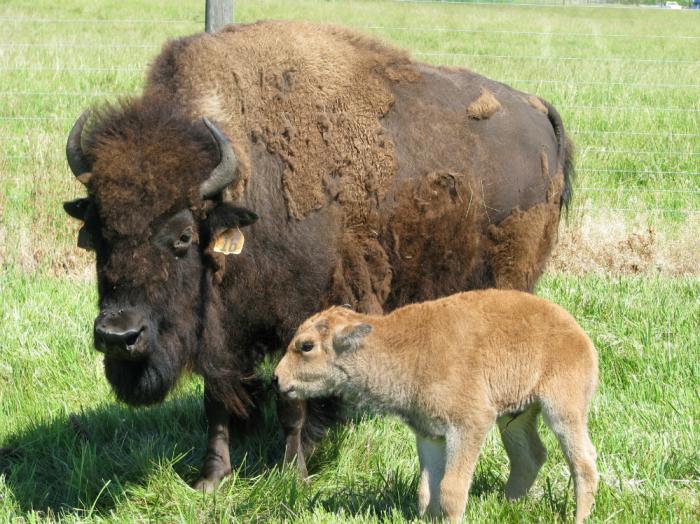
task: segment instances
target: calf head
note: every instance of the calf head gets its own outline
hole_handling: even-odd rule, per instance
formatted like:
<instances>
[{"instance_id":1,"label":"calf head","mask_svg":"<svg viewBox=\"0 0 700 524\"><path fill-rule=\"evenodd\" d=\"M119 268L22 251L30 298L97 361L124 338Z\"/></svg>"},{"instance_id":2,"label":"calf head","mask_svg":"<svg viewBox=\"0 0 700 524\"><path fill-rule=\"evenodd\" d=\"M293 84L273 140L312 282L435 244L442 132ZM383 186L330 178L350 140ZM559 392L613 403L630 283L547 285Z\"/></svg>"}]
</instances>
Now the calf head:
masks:
<instances>
[{"instance_id":1,"label":"calf head","mask_svg":"<svg viewBox=\"0 0 700 524\"><path fill-rule=\"evenodd\" d=\"M348 365L362 347L364 338L372 331L372 326L362 321L360 316L344 308L336 307L314 316L305 321L300 327L288 347L284 356L275 369L275 381L280 393L290 398L299 399L328 396L339 394L343 384L349 381Z\"/></svg>"},{"instance_id":2,"label":"calf head","mask_svg":"<svg viewBox=\"0 0 700 524\"><path fill-rule=\"evenodd\" d=\"M87 112L80 117L69 134L67 145L68 162L74 174L87 188L88 196L64 204L65 212L84 223L78 235L78 246L95 251L100 311L94 323L94 347L104 354L105 374L119 399L135 406L160 402L174 385L184 369L197 366L197 354L208 340L223 339L221 333L207 333L213 329L221 329L221 322L208 317L217 314L218 295L212 249L222 235L258 220L254 212L224 201L223 192L236 180L237 162L231 144L219 130L207 120L193 121L166 104L154 102L132 101L94 113L96 122L86 137L82 138Z\"/></svg>"}]
</instances>

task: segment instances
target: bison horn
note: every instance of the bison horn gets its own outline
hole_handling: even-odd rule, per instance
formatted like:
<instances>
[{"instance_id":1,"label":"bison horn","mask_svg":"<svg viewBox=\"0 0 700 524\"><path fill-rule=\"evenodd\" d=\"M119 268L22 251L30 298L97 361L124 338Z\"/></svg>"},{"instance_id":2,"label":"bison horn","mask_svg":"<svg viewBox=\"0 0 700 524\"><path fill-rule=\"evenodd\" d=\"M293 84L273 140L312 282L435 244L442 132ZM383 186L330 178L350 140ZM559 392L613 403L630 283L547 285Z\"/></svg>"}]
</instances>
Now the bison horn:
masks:
<instances>
[{"instance_id":1,"label":"bison horn","mask_svg":"<svg viewBox=\"0 0 700 524\"><path fill-rule=\"evenodd\" d=\"M212 171L208 178L200 184L200 195L202 199L209 199L218 194L235 180L235 177L238 163L231 144L219 129L215 126L204 116L203 121L216 141L220 154L220 163Z\"/></svg>"},{"instance_id":2,"label":"bison horn","mask_svg":"<svg viewBox=\"0 0 700 524\"><path fill-rule=\"evenodd\" d=\"M73 173L81 182L85 183L87 177L83 176L91 170L82 150L81 142L82 130L91 110L87 109L82 113L73 126L68 136L66 147L67 160L70 168Z\"/></svg>"}]
</instances>

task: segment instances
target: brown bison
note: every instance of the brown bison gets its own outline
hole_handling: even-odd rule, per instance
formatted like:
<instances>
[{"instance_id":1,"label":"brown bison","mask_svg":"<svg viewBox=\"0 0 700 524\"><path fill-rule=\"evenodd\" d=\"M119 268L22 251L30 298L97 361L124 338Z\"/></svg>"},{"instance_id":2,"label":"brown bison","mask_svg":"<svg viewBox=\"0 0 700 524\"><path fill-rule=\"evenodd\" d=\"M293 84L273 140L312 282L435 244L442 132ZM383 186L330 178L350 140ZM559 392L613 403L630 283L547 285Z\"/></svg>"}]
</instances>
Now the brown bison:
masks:
<instances>
[{"instance_id":1,"label":"brown bison","mask_svg":"<svg viewBox=\"0 0 700 524\"><path fill-rule=\"evenodd\" d=\"M265 22L227 27L213 35L201 34L168 43L152 65L142 97L83 114L70 132L67 145L68 163L89 196L64 204L67 214L84 221L77 245L95 250L100 310L94 325L94 346L104 354L105 373L118 398L134 406L162 402L185 369L204 376L209 442L199 489L212 489L229 472L229 427L239 425L256 407L254 367L266 353L286 347L301 320L331 304L346 303L365 313L382 313L410 302L428 300L462 290L495 286L531 290L556 240L561 207L570 200L570 147L557 112L545 102L463 69L440 68L413 62L406 53L345 29L300 22ZM317 438L336 409L332 402L280 401L277 412L286 435L286 459L297 457L301 474L305 474L303 448Z\"/></svg>"}]
</instances>

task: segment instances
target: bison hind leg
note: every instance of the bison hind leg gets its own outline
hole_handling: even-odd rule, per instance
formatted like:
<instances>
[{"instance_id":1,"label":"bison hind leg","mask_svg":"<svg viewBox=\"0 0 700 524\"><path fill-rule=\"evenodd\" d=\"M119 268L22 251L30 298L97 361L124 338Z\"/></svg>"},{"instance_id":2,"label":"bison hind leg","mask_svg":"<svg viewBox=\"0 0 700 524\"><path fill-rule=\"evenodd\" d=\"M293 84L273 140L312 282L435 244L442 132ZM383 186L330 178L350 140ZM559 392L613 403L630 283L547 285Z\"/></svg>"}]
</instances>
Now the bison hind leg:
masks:
<instances>
[{"instance_id":1,"label":"bison hind leg","mask_svg":"<svg viewBox=\"0 0 700 524\"><path fill-rule=\"evenodd\" d=\"M334 426L345 418L343 414L342 401L336 397L326 397L328 398L310 399L307 403L307 416L304 424L302 428L302 442L303 448L306 453L310 453L314 448L318 441L324 437L330 428Z\"/></svg>"},{"instance_id":2,"label":"bison hind leg","mask_svg":"<svg viewBox=\"0 0 700 524\"><path fill-rule=\"evenodd\" d=\"M286 399L278 396L277 407L277 416L284 433L285 443L284 464L296 463L301 478L305 480L308 476L306 456L314 450L315 446L331 427L342 419L340 400L334 397L330 398L312 399L304 401Z\"/></svg>"}]
</instances>

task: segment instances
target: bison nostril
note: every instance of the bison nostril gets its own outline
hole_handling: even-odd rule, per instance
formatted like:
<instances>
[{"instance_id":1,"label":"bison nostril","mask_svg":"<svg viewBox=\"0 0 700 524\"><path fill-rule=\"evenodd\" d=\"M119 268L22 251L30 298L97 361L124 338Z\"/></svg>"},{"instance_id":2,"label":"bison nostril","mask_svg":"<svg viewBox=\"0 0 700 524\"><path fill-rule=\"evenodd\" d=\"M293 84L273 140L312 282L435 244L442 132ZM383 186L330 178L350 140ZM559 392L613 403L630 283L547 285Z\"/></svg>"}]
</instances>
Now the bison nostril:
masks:
<instances>
[{"instance_id":1,"label":"bison nostril","mask_svg":"<svg viewBox=\"0 0 700 524\"><path fill-rule=\"evenodd\" d=\"M96 328L95 333L97 338L106 343L126 347L135 345L144 329L142 328L135 330L128 330L124 331L113 329L106 329L100 326Z\"/></svg>"},{"instance_id":2,"label":"bison nostril","mask_svg":"<svg viewBox=\"0 0 700 524\"><path fill-rule=\"evenodd\" d=\"M97 350L117 357L134 358L143 354L146 350L145 345L139 343L142 333L147 329L143 317L131 310L102 311L95 321L94 332L95 346Z\"/></svg>"},{"instance_id":3,"label":"bison nostril","mask_svg":"<svg viewBox=\"0 0 700 524\"><path fill-rule=\"evenodd\" d=\"M140 335L143 330L140 330L136 332L130 332L125 334L123 339L128 351L129 347L130 346L134 346L136 343Z\"/></svg>"}]
</instances>

